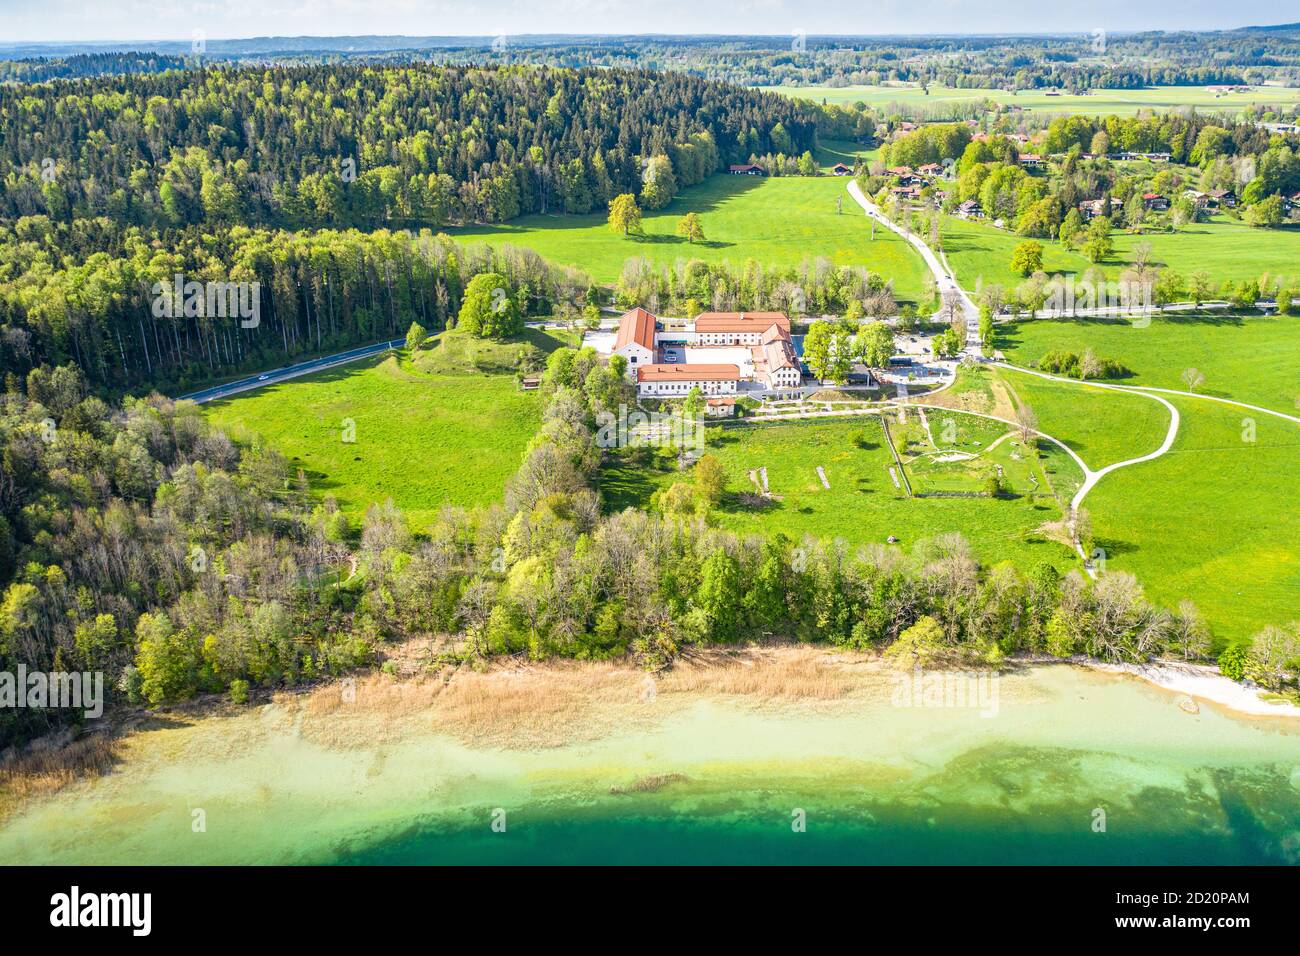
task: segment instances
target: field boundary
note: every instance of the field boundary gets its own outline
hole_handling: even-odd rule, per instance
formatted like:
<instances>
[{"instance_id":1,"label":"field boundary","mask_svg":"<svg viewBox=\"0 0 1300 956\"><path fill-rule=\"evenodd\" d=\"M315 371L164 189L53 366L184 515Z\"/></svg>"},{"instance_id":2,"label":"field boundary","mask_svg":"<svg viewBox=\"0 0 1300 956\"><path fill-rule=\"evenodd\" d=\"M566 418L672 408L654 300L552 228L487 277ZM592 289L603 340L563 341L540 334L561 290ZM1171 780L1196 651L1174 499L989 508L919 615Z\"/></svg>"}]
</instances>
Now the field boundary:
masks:
<instances>
[{"instance_id":1,"label":"field boundary","mask_svg":"<svg viewBox=\"0 0 1300 956\"><path fill-rule=\"evenodd\" d=\"M908 475L894 444L888 425L887 417L882 414L880 418L884 435L899 472L905 492L909 498L915 497Z\"/></svg>"}]
</instances>

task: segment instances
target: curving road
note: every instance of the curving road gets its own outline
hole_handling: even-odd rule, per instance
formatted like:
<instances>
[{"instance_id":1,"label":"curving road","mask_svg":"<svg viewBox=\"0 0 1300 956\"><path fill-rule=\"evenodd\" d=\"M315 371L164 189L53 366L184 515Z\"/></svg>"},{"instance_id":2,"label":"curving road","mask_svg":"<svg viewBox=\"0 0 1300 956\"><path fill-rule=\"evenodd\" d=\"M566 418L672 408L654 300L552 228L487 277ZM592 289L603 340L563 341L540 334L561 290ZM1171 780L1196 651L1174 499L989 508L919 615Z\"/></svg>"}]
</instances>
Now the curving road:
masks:
<instances>
[{"instance_id":1,"label":"curving road","mask_svg":"<svg viewBox=\"0 0 1300 956\"><path fill-rule=\"evenodd\" d=\"M847 187L850 194L870 218L879 222L909 242L920 254L934 276L941 296L951 292L956 294L961 304L968 328L977 337L978 333L979 311L967 293L962 289L949 270L944 266L931 248L919 237L891 221L880 209L863 194L856 180L850 180Z\"/></svg>"},{"instance_id":2,"label":"curving road","mask_svg":"<svg viewBox=\"0 0 1300 956\"><path fill-rule=\"evenodd\" d=\"M179 399L202 403L256 388L277 383L303 375L377 355L390 349L404 347L405 339L389 340L256 374L249 377L180 396Z\"/></svg>"}]
</instances>

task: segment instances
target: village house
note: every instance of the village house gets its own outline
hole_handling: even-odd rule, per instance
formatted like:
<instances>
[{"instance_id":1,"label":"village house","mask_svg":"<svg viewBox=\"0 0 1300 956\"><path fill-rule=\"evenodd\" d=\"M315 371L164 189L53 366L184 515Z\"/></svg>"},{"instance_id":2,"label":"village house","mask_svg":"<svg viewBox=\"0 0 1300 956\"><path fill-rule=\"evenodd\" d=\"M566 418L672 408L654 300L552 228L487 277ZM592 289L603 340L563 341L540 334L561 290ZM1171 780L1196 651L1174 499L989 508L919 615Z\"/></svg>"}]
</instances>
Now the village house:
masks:
<instances>
[{"instance_id":1,"label":"village house","mask_svg":"<svg viewBox=\"0 0 1300 956\"><path fill-rule=\"evenodd\" d=\"M730 397L707 398L705 409L706 416L711 418L734 417L735 411L735 399Z\"/></svg>"},{"instance_id":2,"label":"village house","mask_svg":"<svg viewBox=\"0 0 1300 956\"><path fill-rule=\"evenodd\" d=\"M1043 168L1046 164L1044 160L1040 155L1031 153L1025 153L1020 155L1019 162L1022 167L1035 169L1039 168Z\"/></svg>"},{"instance_id":3,"label":"village house","mask_svg":"<svg viewBox=\"0 0 1300 956\"><path fill-rule=\"evenodd\" d=\"M1222 189L1210 190L1206 195L1211 203L1216 208L1220 206L1230 208L1234 208L1237 204L1237 198L1232 190Z\"/></svg>"},{"instance_id":4,"label":"village house","mask_svg":"<svg viewBox=\"0 0 1300 956\"><path fill-rule=\"evenodd\" d=\"M831 170L833 175L840 176L845 176L852 175L853 169L842 162L834 165Z\"/></svg>"},{"instance_id":5,"label":"village house","mask_svg":"<svg viewBox=\"0 0 1300 956\"><path fill-rule=\"evenodd\" d=\"M1081 216L1085 221L1101 216L1109 215L1109 199L1104 197L1099 199L1084 201L1077 206Z\"/></svg>"},{"instance_id":6,"label":"village house","mask_svg":"<svg viewBox=\"0 0 1300 956\"><path fill-rule=\"evenodd\" d=\"M940 176L943 172L943 165L939 163L922 164L917 170L917 174L930 179Z\"/></svg>"},{"instance_id":7,"label":"village house","mask_svg":"<svg viewBox=\"0 0 1300 956\"><path fill-rule=\"evenodd\" d=\"M765 175L765 170L760 166L756 164L731 164L729 167L729 173L733 175L742 175L761 176Z\"/></svg>"},{"instance_id":8,"label":"village house","mask_svg":"<svg viewBox=\"0 0 1300 956\"><path fill-rule=\"evenodd\" d=\"M957 208L957 216L968 219L979 218L983 217L983 211L979 203L972 199L962 202Z\"/></svg>"},{"instance_id":9,"label":"village house","mask_svg":"<svg viewBox=\"0 0 1300 956\"><path fill-rule=\"evenodd\" d=\"M1143 206L1148 210L1157 211L1161 211L1169 209L1170 205L1169 199L1162 195L1151 192L1147 192L1142 195Z\"/></svg>"}]
</instances>

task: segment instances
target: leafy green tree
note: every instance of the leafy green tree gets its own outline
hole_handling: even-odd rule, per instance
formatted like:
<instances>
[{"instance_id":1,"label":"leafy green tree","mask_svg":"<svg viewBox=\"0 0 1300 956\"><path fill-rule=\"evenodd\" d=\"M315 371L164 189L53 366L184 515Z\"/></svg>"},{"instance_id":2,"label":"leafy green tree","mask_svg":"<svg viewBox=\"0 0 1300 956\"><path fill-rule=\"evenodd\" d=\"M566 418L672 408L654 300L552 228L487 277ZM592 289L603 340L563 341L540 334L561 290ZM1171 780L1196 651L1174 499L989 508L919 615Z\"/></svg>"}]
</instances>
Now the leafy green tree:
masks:
<instances>
[{"instance_id":1,"label":"leafy green tree","mask_svg":"<svg viewBox=\"0 0 1300 956\"><path fill-rule=\"evenodd\" d=\"M507 338L523 332L523 319L516 300L510 293L508 282L503 275L493 272L485 272L475 276L466 288L458 318L458 327L471 334L481 338Z\"/></svg>"},{"instance_id":2,"label":"leafy green tree","mask_svg":"<svg viewBox=\"0 0 1300 956\"><path fill-rule=\"evenodd\" d=\"M860 327L857 334L858 354L863 364L871 368L886 368L895 351L893 331L883 322L876 321Z\"/></svg>"},{"instance_id":3,"label":"leafy green tree","mask_svg":"<svg viewBox=\"0 0 1300 956\"><path fill-rule=\"evenodd\" d=\"M676 224L676 235L687 239L688 243L692 243L705 240L705 234L701 223L698 214L692 211L683 216Z\"/></svg>"},{"instance_id":4,"label":"leafy green tree","mask_svg":"<svg viewBox=\"0 0 1300 956\"><path fill-rule=\"evenodd\" d=\"M846 381L853 362L853 348L850 340L852 329L828 320L812 322L804 341L804 360L814 375L823 381L840 384Z\"/></svg>"},{"instance_id":5,"label":"leafy green tree","mask_svg":"<svg viewBox=\"0 0 1300 956\"><path fill-rule=\"evenodd\" d=\"M617 196L610 201L608 223L610 230L625 236L632 234L638 234L642 232L641 217L641 211L637 204L635 196L629 193L625 193Z\"/></svg>"},{"instance_id":6,"label":"leafy green tree","mask_svg":"<svg viewBox=\"0 0 1300 956\"><path fill-rule=\"evenodd\" d=\"M1043 245L1035 240L1028 240L1018 244L1013 251L1010 264L1012 269L1024 277L1042 269L1043 259Z\"/></svg>"},{"instance_id":7,"label":"leafy green tree","mask_svg":"<svg viewBox=\"0 0 1300 956\"><path fill-rule=\"evenodd\" d=\"M641 201L645 208L653 210L665 208L675 196L677 191L676 180L671 162L666 155L658 155L651 158L646 165L641 192Z\"/></svg>"},{"instance_id":8,"label":"leafy green tree","mask_svg":"<svg viewBox=\"0 0 1300 956\"><path fill-rule=\"evenodd\" d=\"M406 346L407 350L413 353L421 346L427 336L427 330L417 322L412 322L408 330L406 337Z\"/></svg>"}]
</instances>

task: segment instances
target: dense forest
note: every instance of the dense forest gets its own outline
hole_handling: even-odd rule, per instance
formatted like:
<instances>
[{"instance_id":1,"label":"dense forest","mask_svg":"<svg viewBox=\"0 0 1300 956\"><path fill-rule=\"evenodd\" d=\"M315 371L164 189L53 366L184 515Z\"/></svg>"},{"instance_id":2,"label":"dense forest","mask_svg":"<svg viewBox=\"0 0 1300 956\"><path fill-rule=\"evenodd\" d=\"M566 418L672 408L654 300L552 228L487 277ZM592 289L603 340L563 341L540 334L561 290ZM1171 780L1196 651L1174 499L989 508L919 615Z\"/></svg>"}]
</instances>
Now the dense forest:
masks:
<instances>
[{"instance_id":1,"label":"dense forest","mask_svg":"<svg viewBox=\"0 0 1300 956\"><path fill-rule=\"evenodd\" d=\"M58 221L105 215L123 225L182 226L201 223L300 225L439 225L455 221L504 221L529 212L588 212L619 194L640 191L648 162L660 155L671 160L673 177L660 189L665 204L675 188L696 183L728 163L767 153L797 154L814 146L819 112L815 106L677 73L529 68L305 66L274 69L204 69L37 84L0 84L0 220L43 213Z\"/></svg>"},{"instance_id":2,"label":"dense forest","mask_svg":"<svg viewBox=\"0 0 1300 956\"><path fill-rule=\"evenodd\" d=\"M40 216L21 219L12 228L0 225L0 367L20 377L36 366L76 362L91 385L116 392L150 386L181 393L190 386L239 371L282 364L297 355L330 353L354 344L401 337L413 320L434 331L444 329L459 308L464 285L476 274L490 270L505 275L531 312L548 316L557 302L584 305L594 292L587 276L577 270L552 266L530 250L459 245L432 232L331 230L293 232L238 226L192 226L182 230L121 229L105 217L59 224ZM173 297L177 275L186 282L242 282L258 306L256 323L208 312L205 302L187 310Z\"/></svg>"},{"instance_id":3,"label":"dense forest","mask_svg":"<svg viewBox=\"0 0 1300 956\"><path fill-rule=\"evenodd\" d=\"M91 385L117 391L151 385L176 391L216 377L402 334L413 319L432 331L445 328L468 278L487 269L503 273L522 294L526 311L547 316L559 301L581 307L594 295L586 276L550 267L526 251L461 250L430 231L448 222L501 221L528 212L586 213L627 192L652 209L731 162L774 153L793 156L814 146L819 131L853 134L875 126L869 114L805 104L679 74L659 75L638 71L347 66L268 69L213 69L0 86L0 367L21 377L36 366L76 362ZM190 283L234 283L257 316L241 323L202 307L185 309L175 293Z\"/></svg>"}]
</instances>

